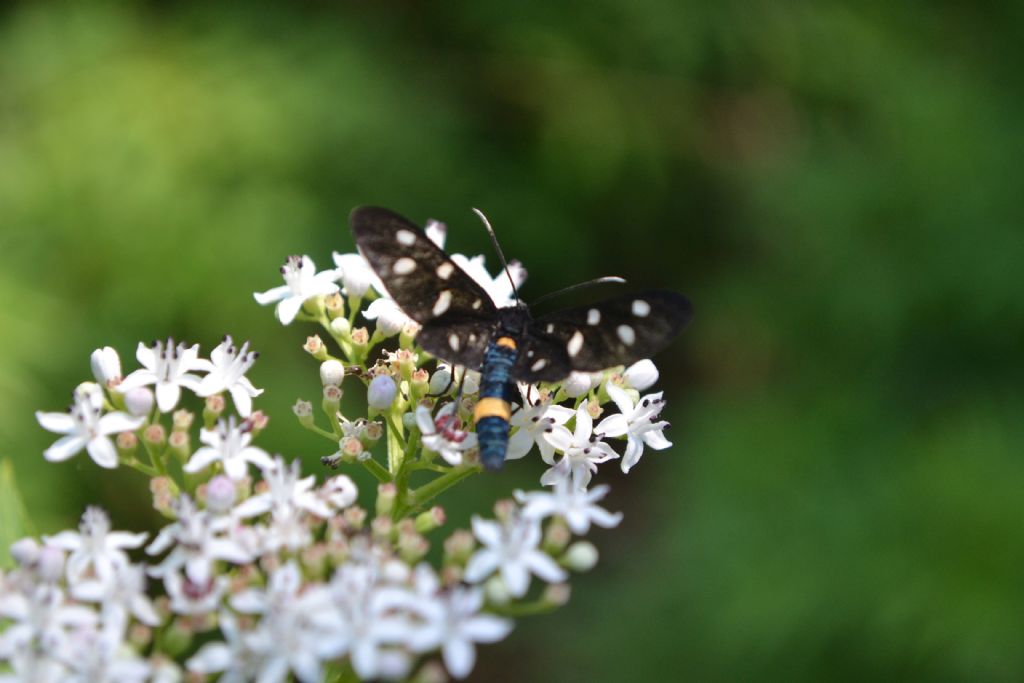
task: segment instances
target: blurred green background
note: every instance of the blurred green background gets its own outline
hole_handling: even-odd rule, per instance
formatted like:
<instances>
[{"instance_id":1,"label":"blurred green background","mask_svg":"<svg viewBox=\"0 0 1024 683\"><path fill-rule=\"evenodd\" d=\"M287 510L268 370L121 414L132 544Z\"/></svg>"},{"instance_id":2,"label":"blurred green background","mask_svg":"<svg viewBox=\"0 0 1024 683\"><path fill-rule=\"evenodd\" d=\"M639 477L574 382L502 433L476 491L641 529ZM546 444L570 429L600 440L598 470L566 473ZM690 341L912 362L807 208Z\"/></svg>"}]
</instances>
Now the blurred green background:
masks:
<instances>
[{"instance_id":1,"label":"blurred green background","mask_svg":"<svg viewBox=\"0 0 1024 683\"><path fill-rule=\"evenodd\" d=\"M155 524L141 478L132 472L102 473L85 457L51 466L40 455L54 438L36 426L32 411L62 409L76 383L89 377L88 352L100 345L117 346L129 367L136 342L171 335L210 347L227 331L264 353L252 374L273 419L263 445L314 463L325 447L296 426L287 409L296 397L318 395L316 368L299 348L309 328L282 328L250 295L276 285L283 256L305 252L327 267L332 249L352 249L345 218L354 205L372 203L448 222L450 250L489 254L487 239L469 207L486 210L508 253L528 265L527 300L569 283L614 272L636 286L668 286L690 295L698 312L692 328L660 359L675 448L648 455L627 479L612 472L610 507L627 513L620 529L595 534L604 561L576 583L573 601L554 616L522 621L507 642L483 649L475 681L1024 680L1024 366L1019 349L1024 333L1024 206L1019 166L1024 154L1022 3L698 2L694 0L593 0L587 3L299 3L218 9L203 3L24 3L0 9L0 456L11 457L38 533L73 525L85 504L102 499L122 527ZM457 490L455 521L540 474L535 460Z\"/></svg>"}]
</instances>

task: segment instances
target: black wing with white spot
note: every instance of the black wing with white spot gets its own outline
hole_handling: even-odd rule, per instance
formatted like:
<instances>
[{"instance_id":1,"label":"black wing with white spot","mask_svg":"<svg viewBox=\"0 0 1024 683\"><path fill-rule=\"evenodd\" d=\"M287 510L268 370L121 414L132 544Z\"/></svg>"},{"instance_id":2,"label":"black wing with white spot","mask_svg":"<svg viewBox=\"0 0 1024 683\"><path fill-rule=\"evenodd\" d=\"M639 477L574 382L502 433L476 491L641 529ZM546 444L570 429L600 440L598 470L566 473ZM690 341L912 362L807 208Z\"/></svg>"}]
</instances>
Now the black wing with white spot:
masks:
<instances>
[{"instance_id":1,"label":"black wing with white spot","mask_svg":"<svg viewBox=\"0 0 1024 683\"><path fill-rule=\"evenodd\" d=\"M422 347L435 356L455 363L473 366L482 362L482 351L477 350L478 340L485 340L497 317L497 310L487 292L457 265L415 224L390 210L376 207L358 207L350 214L350 223L357 247L387 288L388 292L404 312L425 327L417 338Z\"/></svg>"},{"instance_id":2,"label":"black wing with white spot","mask_svg":"<svg viewBox=\"0 0 1024 683\"><path fill-rule=\"evenodd\" d=\"M535 326L521 341L519 354L511 372L516 380L529 383L559 381L567 377L573 368L566 349L565 343L556 337L538 332Z\"/></svg>"},{"instance_id":3,"label":"black wing with white spot","mask_svg":"<svg viewBox=\"0 0 1024 683\"><path fill-rule=\"evenodd\" d=\"M550 350L550 344L557 344L564 353L570 370L596 371L619 365L627 365L653 355L667 346L678 332L692 319L693 311L691 302L680 294L665 290L649 290L608 299L595 304L556 312L533 320L528 335L531 342L537 345L534 363L538 362L541 347L548 349L546 357L552 366L559 368L561 356ZM531 381L528 377L516 374L518 380ZM524 368L532 367L527 363L523 363Z\"/></svg>"}]
</instances>

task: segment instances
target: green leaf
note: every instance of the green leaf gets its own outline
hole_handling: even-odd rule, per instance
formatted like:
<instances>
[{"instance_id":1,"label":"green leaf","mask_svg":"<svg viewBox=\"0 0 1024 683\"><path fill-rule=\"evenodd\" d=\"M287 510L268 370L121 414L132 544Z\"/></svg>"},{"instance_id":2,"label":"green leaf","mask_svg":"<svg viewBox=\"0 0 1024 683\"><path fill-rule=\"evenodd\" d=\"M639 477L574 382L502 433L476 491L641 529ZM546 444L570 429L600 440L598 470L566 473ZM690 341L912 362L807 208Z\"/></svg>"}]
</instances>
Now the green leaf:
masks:
<instances>
[{"instance_id":1,"label":"green leaf","mask_svg":"<svg viewBox=\"0 0 1024 683\"><path fill-rule=\"evenodd\" d=\"M29 534L29 521L21 495L15 483L13 466L8 459L0 460L0 568L5 568L13 565L13 560L9 553L9 547L15 541Z\"/></svg>"}]
</instances>

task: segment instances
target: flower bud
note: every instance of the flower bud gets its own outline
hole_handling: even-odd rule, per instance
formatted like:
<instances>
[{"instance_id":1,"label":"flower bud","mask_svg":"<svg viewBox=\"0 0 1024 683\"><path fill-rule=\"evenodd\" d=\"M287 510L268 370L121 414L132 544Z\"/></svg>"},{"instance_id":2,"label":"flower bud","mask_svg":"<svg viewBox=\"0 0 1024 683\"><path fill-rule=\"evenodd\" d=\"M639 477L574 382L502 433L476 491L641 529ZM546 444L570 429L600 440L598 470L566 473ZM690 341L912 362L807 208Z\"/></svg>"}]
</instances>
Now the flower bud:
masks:
<instances>
[{"instance_id":1,"label":"flower bud","mask_svg":"<svg viewBox=\"0 0 1024 683\"><path fill-rule=\"evenodd\" d=\"M371 531L374 537L380 540L385 541L389 540L393 529L393 524L390 517L382 516L377 516L371 523Z\"/></svg>"},{"instance_id":2,"label":"flower bud","mask_svg":"<svg viewBox=\"0 0 1024 683\"><path fill-rule=\"evenodd\" d=\"M344 378L345 374L344 365L339 361L335 359L330 359L320 364L320 375L321 381L324 386L332 385L339 386Z\"/></svg>"},{"instance_id":3,"label":"flower bud","mask_svg":"<svg viewBox=\"0 0 1024 683\"><path fill-rule=\"evenodd\" d=\"M264 429L266 428L269 422L269 416L261 410L255 410L246 420L250 426L252 435L255 436Z\"/></svg>"},{"instance_id":4,"label":"flower bud","mask_svg":"<svg viewBox=\"0 0 1024 683\"><path fill-rule=\"evenodd\" d=\"M586 572L593 568L596 564L599 558L598 550L593 544L587 541L578 541L570 546L562 559L562 563L571 570L579 572Z\"/></svg>"},{"instance_id":5,"label":"flower bud","mask_svg":"<svg viewBox=\"0 0 1024 683\"><path fill-rule=\"evenodd\" d=\"M495 502L493 507L496 518L500 521L505 522L515 513L517 507L514 501L510 499L500 499Z\"/></svg>"},{"instance_id":6,"label":"flower bud","mask_svg":"<svg viewBox=\"0 0 1024 683\"><path fill-rule=\"evenodd\" d=\"M152 409L154 404L154 396L152 391L147 387L137 387L128 391L124 396L126 410L130 415L138 417L148 415Z\"/></svg>"},{"instance_id":7,"label":"flower bud","mask_svg":"<svg viewBox=\"0 0 1024 683\"><path fill-rule=\"evenodd\" d=\"M505 583L502 579L500 573L493 576L484 583L484 591L488 601L498 605L508 604L512 597Z\"/></svg>"},{"instance_id":8,"label":"flower bud","mask_svg":"<svg viewBox=\"0 0 1024 683\"><path fill-rule=\"evenodd\" d=\"M418 515L415 521L415 528L417 532L423 534L435 530L444 524L446 520L446 515L443 509L439 506L435 506Z\"/></svg>"},{"instance_id":9,"label":"flower bud","mask_svg":"<svg viewBox=\"0 0 1024 683\"><path fill-rule=\"evenodd\" d=\"M458 529L451 534L444 542L444 560L445 564L453 564L462 565L467 561L474 550L476 544L475 539L471 532L465 529Z\"/></svg>"},{"instance_id":10,"label":"flower bud","mask_svg":"<svg viewBox=\"0 0 1024 683\"><path fill-rule=\"evenodd\" d=\"M378 486L378 496L376 502L376 514L381 517L390 516L392 511L397 493L397 489L394 483L383 483Z\"/></svg>"},{"instance_id":11,"label":"flower bud","mask_svg":"<svg viewBox=\"0 0 1024 683\"><path fill-rule=\"evenodd\" d=\"M357 506L353 506L344 510L343 515L345 521L350 530L357 531L361 530L365 522L367 516L367 512L364 508Z\"/></svg>"},{"instance_id":12,"label":"flower bud","mask_svg":"<svg viewBox=\"0 0 1024 683\"><path fill-rule=\"evenodd\" d=\"M411 430L417 427L417 423L415 413L411 412L407 412L402 415L402 421L403 427L407 430Z\"/></svg>"},{"instance_id":13,"label":"flower bud","mask_svg":"<svg viewBox=\"0 0 1024 683\"><path fill-rule=\"evenodd\" d=\"M21 566L31 566L35 564L39 557L41 549L37 541L29 536L16 541L9 546L9 553L14 560Z\"/></svg>"},{"instance_id":14,"label":"flower bud","mask_svg":"<svg viewBox=\"0 0 1024 683\"><path fill-rule=\"evenodd\" d=\"M337 414L340 406L340 403L343 393L339 386L327 384L323 388L323 393L322 410L329 416L333 416Z\"/></svg>"},{"instance_id":15,"label":"flower bud","mask_svg":"<svg viewBox=\"0 0 1024 683\"><path fill-rule=\"evenodd\" d=\"M52 582L56 582L60 580L64 572L65 562L65 550L49 545L45 545L41 550L38 559L37 569L40 577L45 581Z\"/></svg>"},{"instance_id":16,"label":"flower bud","mask_svg":"<svg viewBox=\"0 0 1024 683\"><path fill-rule=\"evenodd\" d=\"M168 439L168 445L172 453L182 462L186 462L191 454L190 434L186 431L176 431L172 432Z\"/></svg>"},{"instance_id":17,"label":"flower bud","mask_svg":"<svg viewBox=\"0 0 1024 683\"><path fill-rule=\"evenodd\" d=\"M541 600L549 605L556 607L561 607L568 603L571 596L571 589L569 585L564 582L559 584L552 584L547 587L542 594Z\"/></svg>"},{"instance_id":18,"label":"flower bud","mask_svg":"<svg viewBox=\"0 0 1024 683\"><path fill-rule=\"evenodd\" d=\"M386 410L392 403L395 399L397 394L397 387L394 380L390 376L382 375L378 375L369 383L367 399L369 406L378 410Z\"/></svg>"},{"instance_id":19,"label":"flower bud","mask_svg":"<svg viewBox=\"0 0 1024 683\"><path fill-rule=\"evenodd\" d=\"M188 430L192 425L194 421L194 414L186 410L182 409L174 412L172 416L172 424L174 430Z\"/></svg>"},{"instance_id":20,"label":"flower bud","mask_svg":"<svg viewBox=\"0 0 1024 683\"><path fill-rule=\"evenodd\" d=\"M563 390L568 397L575 398L581 396L589 391L591 387L591 378L589 374L580 372L573 371L564 381L562 386Z\"/></svg>"},{"instance_id":21,"label":"flower bud","mask_svg":"<svg viewBox=\"0 0 1024 683\"><path fill-rule=\"evenodd\" d=\"M226 512L231 509L236 499L237 494L234 483L231 479L224 475L217 475L210 480L206 485L206 504L207 508L214 512L221 513Z\"/></svg>"},{"instance_id":22,"label":"flower bud","mask_svg":"<svg viewBox=\"0 0 1024 683\"><path fill-rule=\"evenodd\" d=\"M134 432L122 432L116 435L115 444L120 456L127 457L131 455L136 451L139 442L138 438Z\"/></svg>"},{"instance_id":23,"label":"flower bud","mask_svg":"<svg viewBox=\"0 0 1024 683\"><path fill-rule=\"evenodd\" d=\"M416 321L408 320L403 324L400 334L400 348L407 349L411 349L414 344L416 336L422 327Z\"/></svg>"},{"instance_id":24,"label":"flower bud","mask_svg":"<svg viewBox=\"0 0 1024 683\"><path fill-rule=\"evenodd\" d=\"M543 543L544 550L550 554L554 555L560 553L567 545L571 539L572 535L567 525L563 520L556 518L551 521L546 528Z\"/></svg>"},{"instance_id":25,"label":"flower bud","mask_svg":"<svg viewBox=\"0 0 1024 683\"><path fill-rule=\"evenodd\" d=\"M429 661L424 664L416 673L411 680L411 683L447 683L450 679L444 667L440 662L434 661Z\"/></svg>"},{"instance_id":26,"label":"flower bud","mask_svg":"<svg viewBox=\"0 0 1024 683\"><path fill-rule=\"evenodd\" d=\"M416 533L406 534L399 534L397 545L397 550L402 560L411 565L420 561L426 554L429 550L429 542L422 536Z\"/></svg>"},{"instance_id":27,"label":"flower bud","mask_svg":"<svg viewBox=\"0 0 1024 683\"><path fill-rule=\"evenodd\" d=\"M598 399L592 398L587 401L586 406L586 410L590 417L595 420L601 416L604 411Z\"/></svg>"},{"instance_id":28,"label":"flower bud","mask_svg":"<svg viewBox=\"0 0 1024 683\"><path fill-rule=\"evenodd\" d=\"M96 350L91 354L90 361L92 371L95 378L99 384L113 390L122 380L120 360L116 350L108 346Z\"/></svg>"},{"instance_id":29,"label":"flower bud","mask_svg":"<svg viewBox=\"0 0 1024 683\"><path fill-rule=\"evenodd\" d=\"M343 337L348 335L351 329L351 325L347 319L343 317L339 317L332 320L329 326L332 333L333 334L339 337Z\"/></svg>"},{"instance_id":30,"label":"flower bud","mask_svg":"<svg viewBox=\"0 0 1024 683\"><path fill-rule=\"evenodd\" d=\"M326 296L324 300L324 306L328 315L332 320L344 316L345 307L344 302L344 297L337 291Z\"/></svg>"}]
</instances>

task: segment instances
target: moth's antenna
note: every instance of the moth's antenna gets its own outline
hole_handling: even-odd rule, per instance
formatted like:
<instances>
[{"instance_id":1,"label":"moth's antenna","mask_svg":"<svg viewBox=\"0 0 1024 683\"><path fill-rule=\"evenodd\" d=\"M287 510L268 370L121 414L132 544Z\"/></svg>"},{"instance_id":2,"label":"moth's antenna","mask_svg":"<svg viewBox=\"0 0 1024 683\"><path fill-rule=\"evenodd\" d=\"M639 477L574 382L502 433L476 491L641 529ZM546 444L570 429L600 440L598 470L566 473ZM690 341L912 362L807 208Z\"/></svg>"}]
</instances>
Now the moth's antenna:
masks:
<instances>
[{"instance_id":1,"label":"moth's antenna","mask_svg":"<svg viewBox=\"0 0 1024 683\"><path fill-rule=\"evenodd\" d=\"M509 270L508 265L499 244L494 231L485 215L479 209L473 208L473 210L482 221L489 235L495 250L502 264L504 270L512 287L512 292L517 304L520 303L516 286Z\"/></svg>"},{"instance_id":2,"label":"moth's antenna","mask_svg":"<svg viewBox=\"0 0 1024 683\"><path fill-rule=\"evenodd\" d=\"M626 283L626 279L616 276L605 276L566 287L544 295L534 301L532 305L534 305L553 297L582 288L600 284L609 283L623 284Z\"/></svg>"}]
</instances>

